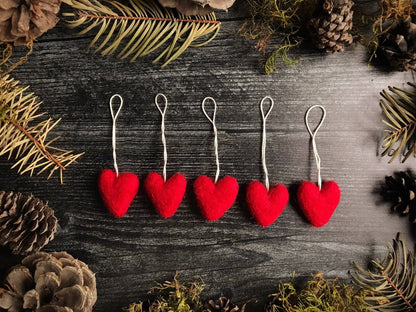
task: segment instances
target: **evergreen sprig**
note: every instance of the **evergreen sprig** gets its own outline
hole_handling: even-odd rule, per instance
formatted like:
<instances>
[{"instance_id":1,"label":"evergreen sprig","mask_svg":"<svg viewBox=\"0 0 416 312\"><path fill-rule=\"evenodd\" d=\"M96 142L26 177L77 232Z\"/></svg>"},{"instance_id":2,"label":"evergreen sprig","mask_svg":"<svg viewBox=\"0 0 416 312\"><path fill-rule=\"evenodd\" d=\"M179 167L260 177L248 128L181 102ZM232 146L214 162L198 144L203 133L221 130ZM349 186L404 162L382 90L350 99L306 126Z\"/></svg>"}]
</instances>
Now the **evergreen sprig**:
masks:
<instances>
[{"instance_id":1,"label":"evergreen sprig","mask_svg":"<svg viewBox=\"0 0 416 312\"><path fill-rule=\"evenodd\" d=\"M391 158L389 162L391 162L402 152L404 156L402 162L405 162L412 154L416 155L416 139L415 135L416 125L416 92L395 87L389 87L388 91L384 89L381 93L382 98L380 101L381 108L386 118L381 121L388 126L387 133L383 141L383 146L384 150L382 156L389 155ZM416 85L409 83L407 83L415 89L416 89Z\"/></svg>"},{"instance_id":2,"label":"evergreen sprig","mask_svg":"<svg viewBox=\"0 0 416 312\"><path fill-rule=\"evenodd\" d=\"M162 68L180 56L188 47L199 47L207 44L215 38L220 28L220 22L216 20L215 14L211 13L205 16L186 17L174 9L164 8L154 0L129 0L129 6L116 1L105 1L101 3L96 0L62 0L67 4L74 8L77 12L63 14L69 19L68 24L70 28L85 27L78 35L83 35L93 31L96 33L88 48L96 46L94 53L99 52L103 55L117 54L117 57L122 59L129 58L131 62L162 48L162 51L153 63L163 60Z\"/></svg>"},{"instance_id":3,"label":"evergreen sprig","mask_svg":"<svg viewBox=\"0 0 416 312\"><path fill-rule=\"evenodd\" d=\"M37 112L41 103L33 93L26 93L28 87L20 87L19 82L5 74L0 77L0 156L7 155L9 159L13 158L17 161L12 167L17 169L20 174L27 173L31 175L36 171L40 174L45 171L49 171L48 179L58 170L60 173L61 184L62 182L62 174L66 167L83 154L72 154L72 151L68 151L57 148L52 145L59 137L53 139L48 141L47 137L50 131L57 125L60 120L54 121L51 118L40 121L42 114Z\"/></svg>"},{"instance_id":4,"label":"evergreen sprig","mask_svg":"<svg viewBox=\"0 0 416 312\"><path fill-rule=\"evenodd\" d=\"M380 261L378 259L370 261L370 269L367 270L355 263L356 271L352 273L353 280L358 286L368 290L370 293L365 299L368 305L370 311L399 311L403 312L410 311L416 311L416 284L415 261L414 253L409 250L406 246L401 235L399 233L393 241L393 244L388 244L388 250L384 259Z\"/></svg>"}]
</instances>

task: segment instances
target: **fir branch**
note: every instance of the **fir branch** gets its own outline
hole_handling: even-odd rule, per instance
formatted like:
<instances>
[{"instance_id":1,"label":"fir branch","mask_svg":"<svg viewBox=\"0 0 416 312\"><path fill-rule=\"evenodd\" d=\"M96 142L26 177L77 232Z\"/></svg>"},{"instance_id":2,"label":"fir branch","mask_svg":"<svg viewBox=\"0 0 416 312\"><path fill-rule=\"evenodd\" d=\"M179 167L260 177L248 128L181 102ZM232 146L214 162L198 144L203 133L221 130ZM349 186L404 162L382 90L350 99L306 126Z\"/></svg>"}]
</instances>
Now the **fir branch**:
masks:
<instances>
[{"instance_id":1,"label":"fir branch","mask_svg":"<svg viewBox=\"0 0 416 312\"><path fill-rule=\"evenodd\" d=\"M393 241L393 244L388 244L388 250L383 261L377 259L370 262L370 270L366 270L355 263L356 271L352 273L353 280L358 286L369 290L371 294L366 297L366 301L371 311L416 311L416 286L415 259L414 255L406 246L401 235L399 233Z\"/></svg>"},{"instance_id":2,"label":"fir branch","mask_svg":"<svg viewBox=\"0 0 416 312\"><path fill-rule=\"evenodd\" d=\"M384 90L381 93L382 98L379 103L386 119L381 121L388 126L387 134L384 139L382 147L385 149L382 154L382 156L389 155L391 158L390 163L401 153L405 154L402 162L405 162L412 154L416 155L416 100L416 92L389 86L388 91ZM408 83L411 87L416 88L412 83Z\"/></svg>"},{"instance_id":3,"label":"fir branch","mask_svg":"<svg viewBox=\"0 0 416 312\"><path fill-rule=\"evenodd\" d=\"M189 47L199 47L207 44L215 38L220 28L220 22L216 20L215 13L193 18L187 18L175 10L162 7L154 0L129 0L129 7L116 1L103 1L107 6L95 0L63 0L63 2L73 7L77 11L73 13L67 13L63 15L69 18L68 24L70 28L85 27L78 35L83 35L95 30L96 34L88 48L96 47L94 53L99 52L103 55L111 55L117 53L118 58L124 59L129 57L132 62L159 49L164 49L154 61L155 63L163 59L162 68L177 58ZM206 40L200 39L209 36Z\"/></svg>"},{"instance_id":4,"label":"fir branch","mask_svg":"<svg viewBox=\"0 0 416 312\"><path fill-rule=\"evenodd\" d=\"M38 113L38 109L41 104L33 94L34 93L26 94L27 87L23 88L19 86L19 82L14 80L8 76L0 76L0 156L7 155L9 159L13 158L17 161L12 167L17 169L20 174L28 172L31 176L36 170L39 174L45 171L49 170L48 180L58 169L60 173L61 184L62 182L62 174L66 167L83 154L78 154L74 155L71 151L62 150L52 146L52 143L59 139L58 137L48 141L47 137L50 131L57 125L60 120L54 122L50 119L44 120L37 123L39 117L43 115Z\"/></svg>"}]
</instances>

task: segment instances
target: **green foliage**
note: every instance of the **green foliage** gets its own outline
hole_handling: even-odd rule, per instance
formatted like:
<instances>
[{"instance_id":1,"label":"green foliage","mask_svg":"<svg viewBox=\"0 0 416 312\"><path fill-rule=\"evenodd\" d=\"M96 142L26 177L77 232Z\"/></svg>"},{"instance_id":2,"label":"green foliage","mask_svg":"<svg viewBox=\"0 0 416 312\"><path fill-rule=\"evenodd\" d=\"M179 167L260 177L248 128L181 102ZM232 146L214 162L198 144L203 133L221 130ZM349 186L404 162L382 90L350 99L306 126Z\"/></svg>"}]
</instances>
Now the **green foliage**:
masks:
<instances>
[{"instance_id":1,"label":"green foliage","mask_svg":"<svg viewBox=\"0 0 416 312\"><path fill-rule=\"evenodd\" d=\"M240 35L253 40L257 40L256 48L261 52L268 54L266 61L265 68L266 73L269 74L277 69L277 65L279 60L291 66L295 66L298 60L292 60L288 55L290 49L300 44L302 39L299 35L300 30L304 27L304 23L309 19L316 7L316 0L248 0L250 16L241 27L239 31ZM271 52L267 51L270 44L273 39L277 39L280 43L273 47Z\"/></svg>"},{"instance_id":2,"label":"green foliage","mask_svg":"<svg viewBox=\"0 0 416 312\"><path fill-rule=\"evenodd\" d=\"M99 52L103 55L115 54L122 59L129 58L132 62L161 48L162 51L153 63L163 60L162 68L180 56L188 47L199 47L205 45L215 38L220 28L220 22L216 21L215 13L193 18L185 17L174 9L165 8L159 5L156 0L129 0L129 6L116 1L105 1L101 3L96 0L63 0L63 2L73 7L77 11L73 13L64 13L65 17L69 18L68 24L70 28L85 27L78 35L84 35L95 31L95 35L88 48L96 46L94 53Z\"/></svg>"},{"instance_id":3,"label":"green foliage","mask_svg":"<svg viewBox=\"0 0 416 312\"><path fill-rule=\"evenodd\" d=\"M389 155L391 158L389 162L392 162L400 153L404 154L403 162L407 160L412 154L416 155L416 139L415 135L416 125L416 92L389 86L388 91L384 90L380 93L383 98L379 102L386 119L381 121L388 126L387 133L383 141L383 145L384 150L382 156ZM409 83L407 83L415 89L416 85Z\"/></svg>"},{"instance_id":4,"label":"green foliage","mask_svg":"<svg viewBox=\"0 0 416 312\"><path fill-rule=\"evenodd\" d=\"M372 312L397 311L403 312L410 311L416 311L416 290L415 259L414 255L406 246L400 234L398 234L396 239L393 240L393 244L388 244L388 250L384 259L380 260L376 259L371 261L369 270L364 269L355 263L356 271L352 273L352 277L356 285L368 290L368 294L365 299L368 306L368 310Z\"/></svg>"},{"instance_id":5,"label":"green foliage","mask_svg":"<svg viewBox=\"0 0 416 312\"><path fill-rule=\"evenodd\" d=\"M152 288L148 293L157 293L157 297L154 301L150 303L148 310L144 309L142 302L131 304L122 310L129 312L203 312L204 307L200 299L200 295L205 285L195 282L187 284L183 284L177 279L177 273L172 281L167 281Z\"/></svg>"},{"instance_id":6,"label":"green foliage","mask_svg":"<svg viewBox=\"0 0 416 312\"><path fill-rule=\"evenodd\" d=\"M365 292L351 285L346 285L341 283L336 279L325 279L321 272L314 276L312 280L308 281L307 286L298 293L292 282L280 284L277 294L270 295L272 299L266 310L266 312L338 312L362 312L367 311L365 300Z\"/></svg>"}]
</instances>

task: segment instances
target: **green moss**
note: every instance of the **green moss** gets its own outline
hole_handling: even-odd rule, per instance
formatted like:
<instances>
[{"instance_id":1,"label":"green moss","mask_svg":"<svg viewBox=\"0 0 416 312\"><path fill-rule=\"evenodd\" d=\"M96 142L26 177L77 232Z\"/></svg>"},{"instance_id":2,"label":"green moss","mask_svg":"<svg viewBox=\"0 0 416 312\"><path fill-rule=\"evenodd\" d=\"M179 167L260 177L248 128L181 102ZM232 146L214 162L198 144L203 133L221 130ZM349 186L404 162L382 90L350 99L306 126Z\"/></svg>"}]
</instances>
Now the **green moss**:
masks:
<instances>
[{"instance_id":1,"label":"green moss","mask_svg":"<svg viewBox=\"0 0 416 312\"><path fill-rule=\"evenodd\" d=\"M341 283L336 279L325 279L321 273L317 273L307 284L305 288L298 292L294 287L293 282L280 284L277 293L270 296L272 300L266 309L266 312L360 312L367 311L365 299L365 292L351 285L346 285Z\"/></svg>"},{"instance_id":2,"label":"green moss","mask_svg":"<svg viewBox=\"0 0 416 312\"><path fill-rule=\"evenodd\" d=\"M250 16L239 30L240 35L253 40L257 40L256 48L267 55L265 66L266 73L269 74L277 69L279 61L294 67L300 61L291 59L288 55L291 48L298 46L301 42L303 38L299 34L317 7L317 0L247 0L249 7ZM272 39L280 42L274 45L269 49Z\"/></svg>"},{"instance_id":3,"label":"green moss","mask_svg":"<svg viewBox=\"0 0 416 312\"><path fill-rule=\"evenodd\" d=\"M167 281L152 288L149 292L149 294L157 294L156 299L150 303L148 310L144 309L142 302L131 304L122 310L128 312L183 312L201 312L205 309L200 299L200 295L205 286L201 283L194 282L192 283L181 283L177 277L177 274L172 281Z\"/></svg>"}]
</instances>

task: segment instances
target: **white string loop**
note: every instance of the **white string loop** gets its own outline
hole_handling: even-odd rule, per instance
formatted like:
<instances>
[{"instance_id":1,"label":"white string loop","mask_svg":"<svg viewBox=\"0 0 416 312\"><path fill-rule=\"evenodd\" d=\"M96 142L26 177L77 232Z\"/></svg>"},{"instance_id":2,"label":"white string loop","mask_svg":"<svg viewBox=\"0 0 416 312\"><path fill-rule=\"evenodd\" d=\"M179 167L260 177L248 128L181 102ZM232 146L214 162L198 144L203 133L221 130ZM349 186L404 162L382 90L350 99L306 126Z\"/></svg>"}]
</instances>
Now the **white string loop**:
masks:
<instances>
[{"instance_id":1,"label":"white string loop","mask_svg":"<svg viewBox=\"0 0 416 312\"><path fill-rule=\"evenodd\" d=\"M161 134L162 142L164 150L164 154L163 177L165 183L166 181L166 177L167 157L167 149L165 133L165 116L168 105L168 101L166 96L162 93L158 93L155 97L155 104L159 111L162 117L161 126ZM162 97L164 101L164 107L162 110L161 108L158 101L159 97Z\"/></svg>"},{"instance_id":2,"label":"white string loop","mask_svg":"<svg viewBox=\"0 0 416 312\"><path fill-rule=\"evenodd\" d=\"M217 183L219 177L220 171L220 167L218 149L218 137L217 128L215 122L216 115L217 109L217 104L215 100L211 97L205 97L202 103L202 108L203 112L208 120L209 120L213 127L214 137L214 146L216 161L216 168L215 183ZM207 113L205 109L205 104L208 99L214 103L214 109L213 116L211 119L210 117Z\"/></svg>"},{"instance_id":3,"label":"white string loop","mask_svg":"<svg viewBox=\"0 0 416 312\"><path fill-rule=\"evenodd\" d=\"M321 160L317 150L316 142L316 138L317 134L325 119L326 115L326 109L321 105L312 105L307 111L305 115L305 124L310 135L313 149L313 151L316 163L318 178L318 187L320 191L321 189L322 184L321 173ZM312 131L309 125L308 119L310 111L314 109L315 108L320 108L322 112L321 118L317 126L314 131Z\"/></svg>"},{"instance_id":4,"label":"white string loop","mask_svg":"<svg viewBox=\"0 0 416 312\"><path fill-rule=\"evenodd\" d=\"M112 140L113 160L114 167L116 174L117 178L119 174L119 172L116 157L116 121L123 105L123 98L118 94L114 94L110 99L109 105L113 123L112 126ZM115 115L114 113L113 106L113 102L116 97L120 99L120 102L119 107Z\"/></svg>"},{"instance_id":5,"label":"white string loop","mask_svg":"<svg viewBox=\"0 0 416 312\"><path fill-rule=\"evenodd\" d=\"M263 168L265 177L265 185L267 190L269 190L269 184L268 171L266 163L266 138L267 140L266 131L266 121L270 114L273 108L274 104L274 100L269 96L265 96L261 101L260 105L260 109L262 116L263 123L262 144L262 156L261 154L262 164ZM270 102L270 106L266 114L264 114L264 110L263 107L265 100L269 100Z\"/></svg>"}]
</instances>

